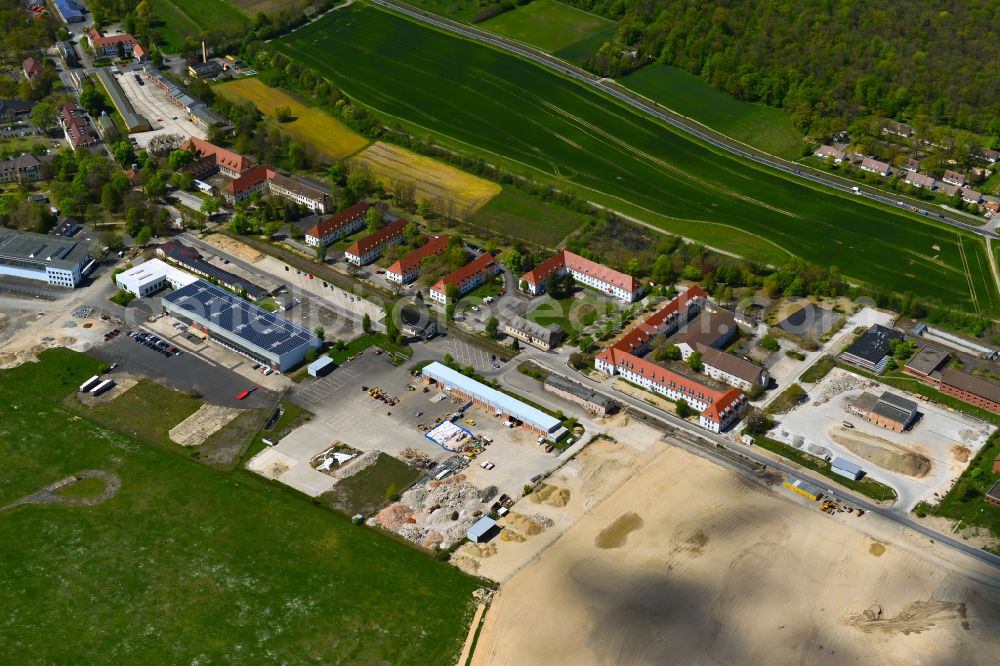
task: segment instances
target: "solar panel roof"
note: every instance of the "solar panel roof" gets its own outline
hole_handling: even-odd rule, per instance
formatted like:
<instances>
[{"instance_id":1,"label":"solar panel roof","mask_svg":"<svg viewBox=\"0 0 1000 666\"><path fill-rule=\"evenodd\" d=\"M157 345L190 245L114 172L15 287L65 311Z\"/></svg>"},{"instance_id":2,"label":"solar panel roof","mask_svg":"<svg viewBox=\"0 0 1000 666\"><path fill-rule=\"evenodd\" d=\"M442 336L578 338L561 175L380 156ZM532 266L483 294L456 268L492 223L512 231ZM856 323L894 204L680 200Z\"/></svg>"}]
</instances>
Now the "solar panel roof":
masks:
<instances>
[{"instance_id":1,"label":"solar panel roof","mask_svg":"<svg viewBox=\"0 0 1000 666\"><path fill-rule=\"evenodd\" d=\"M168 303L200 320L208 321L252 346L280 356L317 340L316 335L278 315L269 312L215 285L203 280L199 280L162 297L162 301Z\"/></svg>"}]
</instances>

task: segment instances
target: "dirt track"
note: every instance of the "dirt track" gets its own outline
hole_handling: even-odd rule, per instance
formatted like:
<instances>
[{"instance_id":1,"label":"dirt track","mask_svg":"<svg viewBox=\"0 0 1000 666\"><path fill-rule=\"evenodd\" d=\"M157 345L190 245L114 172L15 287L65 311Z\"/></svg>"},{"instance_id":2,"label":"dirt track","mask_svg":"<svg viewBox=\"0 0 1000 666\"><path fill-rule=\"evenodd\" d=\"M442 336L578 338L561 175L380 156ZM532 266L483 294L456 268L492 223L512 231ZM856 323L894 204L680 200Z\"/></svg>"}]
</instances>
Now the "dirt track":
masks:
<instances>
[{"instance_id":1,"label":"dirt track","mask_svg":"<svg viewBox=\"0 0 1000 666\"><path fill-rule=\"evenodd\" d=\"M924 455L897 445L885 439L857 430L851 430L838 426L833 426L828 433L831 439L861 457L885 469L915 477L924 477L931 471L931 461Z\"/></svg>"},{"instance_id":2,"label":"dirt track","mask_svg":"<svg viewBox=\"0 0 1000 666\"><path fill-rule=\"evenodd\" d=\"M996 572L949 552L944 560L933 546L873 517L851 518L853 527L747 481L715 465L674 448L667 449L502 586L485 620L473 664L613 664L790 663L1000 664L1000 590L976 584L965 574L996 582ZM855 528L884 532L888 538L875 540Z\"/></svg>"}]
</instances>

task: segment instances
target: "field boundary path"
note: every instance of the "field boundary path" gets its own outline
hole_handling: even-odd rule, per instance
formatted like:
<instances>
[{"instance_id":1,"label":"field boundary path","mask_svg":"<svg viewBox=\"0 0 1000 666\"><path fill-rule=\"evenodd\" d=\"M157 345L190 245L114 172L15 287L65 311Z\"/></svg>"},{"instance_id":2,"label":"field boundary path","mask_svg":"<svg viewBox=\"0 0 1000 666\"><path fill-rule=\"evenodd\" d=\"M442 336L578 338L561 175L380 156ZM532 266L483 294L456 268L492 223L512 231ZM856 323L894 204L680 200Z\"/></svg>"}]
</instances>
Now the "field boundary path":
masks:
<instances>
[{"instance_id":1,"label":"field boundary path","mask_svg":"<svg viewBox=\"0 0 1000 666\"><path fill-rule=\"evenodd\" d=\"M84 470L50 484L41 490L24 497L10 504L0 508L0 513L10 510L23 505L36 504L76 506L90 506L102 503L112 498L120 490L121 482L117 475L103 470ZM63 497L56 494L58 490L88 478L99 478L105 481L105 488L96 495L89 497Z\"/></svg>"},{"instance_id":2,"label":"field boundary path","mask_svg":"<svg viewBox=\"0 0 1000 666\"><path fill-rule=\"evenodd\" d=\"M751 147L645 98L612 80L597 77L557 57L518 41L507 38L392 0L370 0L371 4L475 41L501 49L550 69L609 95L633 108L658 119L713 146L767 167L781 171L788 176L813 182L849 195L862 196L876 202L909 212L916 212L930 219L988 238L1000 238L996 232L923 208L924 203L899 195L892 196L861 184L824 173L799 164L782 159Z\"/></svg>"}]
</instances>

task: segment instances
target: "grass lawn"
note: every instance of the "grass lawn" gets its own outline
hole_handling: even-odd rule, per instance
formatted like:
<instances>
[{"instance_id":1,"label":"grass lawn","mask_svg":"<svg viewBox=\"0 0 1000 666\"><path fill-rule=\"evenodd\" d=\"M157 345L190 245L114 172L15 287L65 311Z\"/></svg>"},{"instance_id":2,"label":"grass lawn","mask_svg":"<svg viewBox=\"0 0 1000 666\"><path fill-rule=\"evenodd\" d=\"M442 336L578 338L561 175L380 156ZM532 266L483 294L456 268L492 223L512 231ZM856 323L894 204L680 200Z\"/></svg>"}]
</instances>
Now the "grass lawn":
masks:
<instances>
[{"instance_id":1,"label":"grass lawn","mask_svg":"<svg viewBox=\"0 0 1000 666\"><path fill-rule=\"evenodd\" d=\"M791 384L772 402L769 404L765 410L767 414L775 414L786 413L799 403L806 394L804 390L797 384Z\"/></svg>"},{"instance_id":2,"label":"grass lawn","mask_svg":"<svg viewBox=\"0 0 1000 666\"><path fill-rule=\"evenodd\" d=\"M970 277L986 248L979 240L967 246L961 234L925 218L815 186L716 150L566 78L508 54L428 28L374 7L355 3L275 41L278 50L325 75L348 95L408 130L483 157L486 161L541 179L670 231L737 253L761 252L766 258L780 260L789 253L823 265L836 265L851 280L901 292L909 291L971 311L996 298L996 287Z\"/></svg>"},{"instance_id":3,"label":"grass lawn","mask_svg":"<svg viewBox=\"0 0 1000 666\"><path fill-rule=\"evenodd\" d=\"M392 501L388 495L399 495L415 483L420 476L420 472L410 467L401 461L381 452L376 463L338 482L332 490L321 498L350 516L359 513L366 516L372 515Z\"/></svg>"},{"instance_id":4,"label":"grass lawn","mask_svg":"<svg viewBox=\"0 0 1000 666\"><path fill-rule=\"evenodd\" d=\"M456 662L472 613L471 594L479 582L415 549L366 529L289 491L242 472L224 474L84 419L57 402L59 395L24 389L24 369L0 372L0 400L6 407L0 425L0 456L16 474L0 474L0 507L85 468L115 473L121 481L120 491L107 502L88 507L28 505L0 515L0 607L11 610L0 624L0 640L8 663L297 663L301 662L423 664ZM69 371L57 361L65 355L44 352L42 364L30 364L30 375L42 386L67 388L93 375L93 358Z\"/></svg>"},{"instance_id":5,"label":"grass lawn","mask_svg":"<svg viewBox=\"0 0 1000 666\"><path fill-rule=\"evenodd\" d=\"M312 413L287 400L283 400L279 403L283 410L282 414L270 430L261 430L253 438L243 455L242 462L244 463L262 450L266 446L262 439L267 439L276 443L292 431L312 418Z\"/></svg>"},{"instance_id":6,"label":"grass lawn","mask_svg":"<svg viewBox=\"0 0 1000 666\"><path fill-rule=\"evenodd\" d=\"M761 104L742 101L714 87L703 79L678 68L656 62L648 65L621 79L622 84L674 111L697 121L721 133L775 155L789 159L801 157L804 139L795 127L788 112Z\"/></svg>"},{"instance_id":7,"label":"grass lawn","mask_svg":"<svg viewBox=\"0 0 1000 666\"><path fill-rule=\"evenodd\" d=\"M841 485L877 501L894 501L897 496L895 490L888 486L867 477L857 481L849 479L833 472L830 463L822 459L803 452L788 445L763 436L754 436L754 444L795 462L802 466L826 476Z\"/></svg>"},{"instance_id":8,"label":"grass lawn","mask_svg":"<svg viewBox=\"0 0 1000 666\"><path fill-rule=\"evenodd\" d=\"M73 409L110 428L137 438L165 446L177 446L168 437L169 430L197 411L201 404L199 400L147 380L140 380L137 384L112 400L94 407L85 407L74 397L67 398L67 404Z\"/></svg>"},{"instance_id":9,"label":"grass lawn","mask_svg":"<svg viewBox=\"0 0 1000 666\"><path fill-rule=\"evenodd\" d=\"M61 497L72 498L89 498L99 495L106 488L107 484L104 479L96 477L87 477L57 490L55 494Z\"/></svg>"},{"instance_id":10,"label":"grass lawn","mask_svg":"<svg viewBox=\"0 0 1000 666\"><path fill-rule=\"evenodd\" d=\"M598 31L588 37L575 42L555 52L554 55L572 63L579 65L595 55L605 43L614 42L617 34L617 23L613 24Z\"/></svg>"},{"instance_id":11,"label":"grass lawn","mask_svg":"<svg viewBox=\"0 0 1000 666\"><path fill-rule=\"evenodd\" d=\"M306 105L285 91L267 86L256 78L244 78L218 85L215 89L229 99L240 102L249 101L263 114L270 117L275 127L292 138L305 144L332 160L338 160L356 153L368 145L369 141L349 128L331 115L318 108ZM274 119L276 107L288 107L293 119L287 122L279 123Z\"/></svg>"},{"instance_id":12,"label":"grass lawn","mask_svg":"<svg viewBox=\"0 0 1000 666\"><path fill-rule=\"evenodd\" d=\"M481 303L484 298L491 296L496 297L503 288L502 276L497 276L462 296L460 301L472 305L477 305Z\"/></svg>"},{"instance_id":13,"label":"grass lawn","mask_svg":"<svg viewBox=\"0 0 1000 666\"><path fill-rule=\"evenodd\" d=\"M341 350L333 349L328 354L338 365L342 365L347 359L373 346L378 347L386 351L401 354L408 357L412 355L412 350L407 347L401 347L392 343L385 338L384 334L378 333L372 333L370 334L363 334L347 343L345 348Z\"/></svg>"},{"instance_id":14,"label":"grass lawn","mask_svg":"<svg viewBox=\"0 0 1000 666\"><path fill-rule=\"evenodd\" d=\"M502 14L478 25L488 30L515 39L551 52L564 48L615 26L615 21L551 0L534 0L528 4Z\"/></svg>"},{"instance_id":15,"label":"grass lawn","mask_svg":"<svg viewBox=\"0 0 1000 666\"><path fill-rule=\"evenodd\" d=\"M835 359L829 356L823 356L812 366L803 373L800 377L800 381L807 383L814 383L818 382L826 376L836 365Z\"/></svg>"},{"instance_id":16,"label":"grass lawn","mask_svg":"<svg viewBox=\"0 0 1000 666\"><path fill-rule=\"evenodd\" d=\"M162 0L154 6L154 14L157 19L156 27L160 32L166 44L158 45L168 52L179 49L185 38L217 28L231 28L249 24L249 17L234 6L230 0Z\"/></svg>"},{"instance_id":17,"label":"grass lawn","mask_svg":"<svg viewBox=\"0 0 1000 666\"><path fill-rule=\"evenodd\" d=\"M579 332L602 317L615 311L617 304L602 297L588 290L580 289L572 296L557 300L545 295L533 302L526 316L528 320L543 326L549 327L556 324L560 326L570 335Z\"/></svg>"},{"instance_id":18,"label":"grass lawn","mask_svg":"<svg viewBox=\"0 0 1000 666\"><path fill-rule=\"evenodd\" d=\"M508 187L469 218L471 224L482 227L529 242L551 248L557 246L569 235L588 221L588 217L560 207L550 205L539 199L512 188Z\"/></svg>"},{"instance_id":19,"label":"grass lawn","mask_svg":"<svg viewBox=\"0 0 1000 666\"><path fill-rule=\"evenodd\" d=\"M252 442L259 429L263 426L271 411L269 408L245 409L223 428L213 434L195 449L194 457L202 463L221 470L232 470L241 459Z\"/></svg>"}]
</instances>

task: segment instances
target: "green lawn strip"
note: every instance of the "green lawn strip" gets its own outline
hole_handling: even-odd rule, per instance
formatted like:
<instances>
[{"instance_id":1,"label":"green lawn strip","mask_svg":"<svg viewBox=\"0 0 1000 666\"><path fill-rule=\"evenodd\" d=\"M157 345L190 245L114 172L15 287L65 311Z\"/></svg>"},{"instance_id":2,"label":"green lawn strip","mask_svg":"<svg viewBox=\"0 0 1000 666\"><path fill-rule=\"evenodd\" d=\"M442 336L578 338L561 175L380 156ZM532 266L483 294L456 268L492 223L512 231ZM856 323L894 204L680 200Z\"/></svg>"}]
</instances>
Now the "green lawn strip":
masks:
<instances>
[{"instance_id":1,"label":"green lawn strip","mask_svg":"<svg viewBox=\"0 0 1000 666\"><path fill-rule=\"evenodd\" d=\"M468 220L471 224L546 247L556 247L570 234L587 222L589 218L585 215L557 206L548 204L537 198L507 186L500 193L472 215Z\"/></svg>"},{"instance_id":2,"label":"green lawn strip","mask_svg":"<svg viewBox=\"0 0 1000 666\"><path fill-rule=\"evenodd\" d=\"M786 413L791 410L794 406L800 403L802 399L806 394L802 387L797 384L791 384L773 401L766 407L765 412L769 414L775 414Z\"/></svg>"},{"instance_id":3,"label":"green lawn strip","mask_svg":"<svg viewBox=\"0 0 1000 666\"><path fill-rule=\"evenodd\" d=\"M857 481L842 476L833 472L830 463L825 460L803 452L793 447L764 436L754 436L754 444L795 462L802 466L825 476L843 486L880 502L894 502L897 496L895 490L888 486L867 477Z\"/></svg>"},{"instance_id":4,"label":"green lawn strip","mask_svg":"<svg viewBox=\"0 0 1000 666\"><path fill-rule=\"evenodd\" d=\"M593 293L584 285L580 285L584 287L582 291L558 300L545 296L536 303L532 304L532 309L525 315L528 320L543 326L559 325L570 335L581 331L588 326L614 311L615 305L607 300L597 292Z\"/></svg>"},{"instance_id":5,"label":"green lawn strip","mask_svg":"<svg viewBox=\"0 0 1000 666\"><path fill-rule=\"evenodd\" d=\"M787 177L713 148L568 79L513 56L422 26L380 9L356 4L328 15L275 42L278 48L304 65L316 68L352 97L421 136L480 155L492 163L516 165L515 173L542 173L556 186L574 189L584 197L709 244L742 254L771 244L771 255L793 252L808 261L837 266L851 279L897 292L909 291L968 309L974 309L956 232L934 222ZM458 104L451 93L457 86L468 92Z\"/></svg>"},{"instance_id":6,"label":"green lawn strip","mask_svg":"<svg viewBox=\"0 0 1000 666\"><path fill-rule=\"evenodd\" d=\"M262 440L267 439L275 443L301 425L312 418L312 413L289 401L283 400L279 403L283 411L276 423L268 430L259 430L253 438L242 458L243 465L267 446Z\"/></svg>"},{"instance_id":7,"label":"green lawn strip","mask_svg":"<svg viewBox=\"0 0 1000 666\"><path fill-rule=\"evenodd\" d=\"M818 382L826 376L836 365L836 360L828 356L823 356L800 376L800 381L807 383L814 383Z\"/></svg>"},{"instance_id":8,"label":"green lawn strip","mask_svg":"<svg viewBox=\"0 0 1000 666\"><path fill-rule=\"evenodd\" d=\"M400 354L407 357L412 356L412 348L402 347L391 342L381 333L371 333L363 334L347 343L343 349L332 349L328 352L328 356L333 359L337 365L341 365L355 355L373 346L395 354Z\"/></svg>"},{"instance_id":9,"label":"green lawn strip","mask_svg":"<svg viewBox=\"0 0 1000 666\"><path fill-rule=\"evenodd\" d=\"M790 114L783 110L756 103L742 101L715 87L703 79L677 68L654 61L618 81L623 85L674 111L721 133L775 155L788 159L800 158L805 145L803 137L795 128Z\"/></svg>"},{"instance_id":10,"label":"green lawn strip","mask_svg":"<svg viewBox=\"0 0 1000 666\"><path fill-rule=\"evenodd\" d=\"M157 26L170 47L179 48L185 38L219 28L230 28L249 24L250 18L226 0L163 0L155 7L155 14L162 24Z\"/></svg>"},{"instance_id":11,"label":"green lawn strip","mask_svg":"<svg viewBox=\"0 0 1000 666\"><path fill-rule=\"evenodd\" d=\"M180 447L169 439L168 431L199 410L201 402L197 399L147 380L141 380L136 384L112 400L92 407L87 407L74 398L67 398L66 402L69 407L85 415L89 418L111 429L148 442L167 447Z\"/></svg>"},{"instance_id":12,"label":"green lawn strip","mask_svg":"<svg viewBox=\"0 0 1000 666\"><path fill-rule=\"evenodd\" d=\"M194 463L188 459L109 430L12 381L19 373L1 372L0 399L6 407L0 426L0 456L19 473L0 476L0 505L17 499L80 470L101 468L121 479L121 489L108 501L89 507L28 505L3 514L0 529L0 607L22 609L15 620L0 624L0 642L10 663L102 661L113 654L117 662L245 662L247 655L267 655L267 660L410 664L455 663L474 609L470 594L480 583L422 553L311 504L304 497L262 484L249 484ZM43 370L43 375L58 376L57 368Z\"/></svg>"},{"instance_id":13,"label":"green lawn strip","mask_svg":"<svg viewBox=\"0 0 1000 666\"><path fill-rule=\"evenodd\" d=\"M602 32L615 25L613 21L553 0L532 0L534 1L479 24L480 27L504 36L524 42L550 52L564 48Z\"/></svg>"},{"instance_id":14,"label":"green lawn strip","mask_svg":"<svg viewBox=\"0 0 1000 666\"><path fill-rule=\"evenodd\" d=\"M370 466L337 482L332 491L324 495L320 498L350 516L359 513L365 516L372 515L414 484L420 478L420 472L397 459L381 452L376 462Z\"/></svg>"},{"instance_id":15,"label":"green lawn strip","mask_svg":"<svg viewBox=\"0 0 1000 666\"><path fill-rule=\"evenodd\" d=\"M929 513L961 522L965 525L979 526L988 529L993 536L1000 537L1000 506L985 501L985 494L1000 478L1000 474L993 472L993 462L1000 453L1000 431L995 431L970 463L959 479L936 507L923 502L914 510L919 516Z\"/></svg>"},{"instance_id":16,"label":"green lawn strip","mask_svg":"<svg viewBox=\"0 0 1000 666\"><path fill-rule=\"evenodd\" d=\"M107 370L107 365L96 358L60 347L43 350L38 356L38 362L29 362L1 372L7 386L17 386L20 390L29 392L41 397L54 400L62 398L77 391L84 381Z\"/></svg>"},{"instance_id":17,"label":"green lawn strip","mask_svg":"<svg viewBox=\"0 0 1000 666\"><path fill-rule=\"evenodd\" d=\"M571 63L578 65L584 64L586 60L593 57L605 43L614 43L617 33L617 23L596 32L588 37L573 43L555 52L555 55Z\"/></svg>"},{"instance_id":18,"label":"green lawn strip","mask_svg":"<svg viewBox=\"0 0 1000 666\"><path fill-rule=\"evenodd\" d=\"M988 411L969 404L942 392L906 374L899 370L887 371L881 375L876 375L852 365L837 361L837 367L898 389L923 396L934 402L984 421L1000 426L1000 415Z\"/></svg>"}]
</instances>

